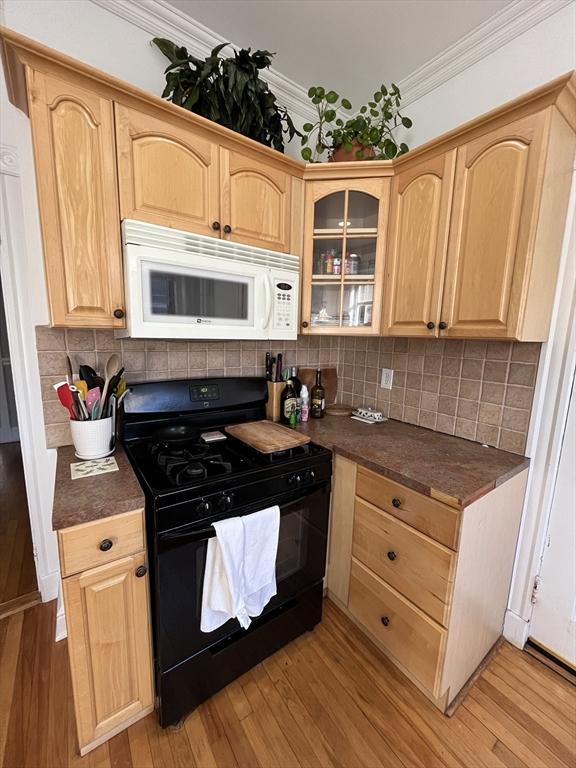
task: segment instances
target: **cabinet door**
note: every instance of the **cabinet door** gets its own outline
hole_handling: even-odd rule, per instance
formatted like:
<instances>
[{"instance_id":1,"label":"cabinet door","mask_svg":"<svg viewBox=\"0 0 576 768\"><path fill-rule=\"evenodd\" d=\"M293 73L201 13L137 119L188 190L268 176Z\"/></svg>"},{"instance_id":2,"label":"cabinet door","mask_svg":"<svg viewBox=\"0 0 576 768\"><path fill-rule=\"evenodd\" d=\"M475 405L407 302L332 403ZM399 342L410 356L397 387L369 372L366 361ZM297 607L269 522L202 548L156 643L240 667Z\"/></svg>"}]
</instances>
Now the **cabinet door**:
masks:
<instances>
[{"instance_id":1,"label":"cabinet door","mask_svg":"<svg viewBox=\"0 0 576 768\"><path fill-rule=\"evenodd\" d=\"M29 70L30 110L34 144L36 171L48 295L52 324L57 326L124 327L123 313L116 319L113 310L124 310L122 262L118 208L116 170L114 159L113 103L78 84Z\"/></svg>"},{"instance_id":2,"label":"cabinet door","mask_svg":"<svg viewBox=\"0 0 576 768\"><path fill-rule=\"evenodd\" d=\"M290 252L291 176L281 169L246 155L222 148L220 156L221 174L221 201L223 236L237 242L282 252ZM226 233L226 227L231 229L231 233Z\"/></svg>"},{"instance_id":3,"label":"cabinet door","mask_svg":"<svg viewBox=\"0 0 576 768\"><path fill-rule=\"evenodd\" d=\"M166 120L162 120L116 103L116 134L119 176L121 218L137 219L164 226L210 235L218 235L212 225L219 220L218 187L218 145L194 133L193 129L187 126L183 128Z\"/></svg>"},{"instance_id":4,"label":"cabinet door","mask_svg":"<svg viewBox=\"0 0 576 768\"><path fill-rule=\"evenodd\" d=\"M536 221L539 186L543 176L541 165L545 114L539 113L490 132L458 149L446 277L441 319L447 336L472 338L477 337L512 338L516 336L533 228Z\"/></svg>"},{"instance_id":5,"label":"cabinet door","mask_svg":"<svg viewBox=\"0 0 576 768\"><path fill-rule=\"evenodd\" d=\"M302 300L302 333L349 335L373 335L379 333L381 302L390 182L388 178L321 181L309 183L306 190L305 231Z\"/></svg>"},{"instance_id":6,"label":"cabinet door","mask_svg":"<svg viewBox=\"0 0 576 768\"><path fill-rule=\"evenodd\" d=\"M384 294L385 294L382 333L397 336L436 336L440 314L448 235L456 150L431 159L409 168L395 176L392 185L389 236Z\"/></svg>"},{"instance_id":7,"label":"cabinet door","mask_svg":"<svg viewBox=\"0 0 576 768\"><path fill-rule=\"evenodd\" d=\"M130 724L152 708L153 696L147 577L138 575L138 569L146 564L143 552L62 580L68 631L68 641L79 744L82 754L103 736Z\"/></svg>"}]
</instances>

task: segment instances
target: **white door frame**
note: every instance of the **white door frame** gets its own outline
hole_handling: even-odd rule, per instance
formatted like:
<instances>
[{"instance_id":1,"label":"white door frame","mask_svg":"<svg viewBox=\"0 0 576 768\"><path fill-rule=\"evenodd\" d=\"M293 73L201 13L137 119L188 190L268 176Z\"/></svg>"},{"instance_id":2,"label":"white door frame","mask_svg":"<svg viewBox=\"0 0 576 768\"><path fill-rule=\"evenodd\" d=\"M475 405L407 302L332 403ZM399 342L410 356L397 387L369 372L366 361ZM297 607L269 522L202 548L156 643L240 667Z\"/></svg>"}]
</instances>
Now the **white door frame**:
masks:
<instances>
[{"instance_id":1,"label":"white door frame","mask_svg":"<svg viewBox=\"0 0 576 768\"><path fill-rule=\"evenodd\" d=\"M573 372L576 365L576 165L572 175L572 185L549 340L542 348L528 438L527 455L532 458L507 613L504 626L504 636L517 647L523 647L529 635L533 607L532 596L535 580L539 572L552 505L564 430L568 413Z\"/></svg>"},{"instance_id":2,"label":"white door frame","mask_svg":"<svg viewBox=\"0 0 576 768\"><path fill-rule=\"evenodd\" d=\"M51 525L53 496L47 489L53 489L56 453L45 448L44 423L34 325L31 319L35 314L29 304L30 299L27 287L26 268L29 263L30 246L26 239L26 228L18 151L15 146L0 145L0 270L3 289L8 339L11 360L21 447L32 538L38 585L43 601L56 599L59 588L59 568L56 539Z\"/></svg>"}]
</instances>

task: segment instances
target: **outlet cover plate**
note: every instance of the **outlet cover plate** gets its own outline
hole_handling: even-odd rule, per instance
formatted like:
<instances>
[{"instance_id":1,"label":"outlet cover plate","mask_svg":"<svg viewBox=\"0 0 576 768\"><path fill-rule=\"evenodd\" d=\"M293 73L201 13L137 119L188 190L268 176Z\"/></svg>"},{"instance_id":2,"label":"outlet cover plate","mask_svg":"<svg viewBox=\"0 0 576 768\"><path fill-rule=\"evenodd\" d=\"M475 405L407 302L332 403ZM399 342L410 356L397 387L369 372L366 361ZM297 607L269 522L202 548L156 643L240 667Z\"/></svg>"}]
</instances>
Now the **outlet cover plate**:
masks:
<instances>
[{"instance_id":1,"label":"outlet cover plate","mask_svg":"<svg viewBox=\"0 0 576 768\"><path fill-rule=\"evenodd\" d=\"M393 375L394 371L391 369L383 368L382 370L380 387L386 389L391 389L393 382Z\"/></svg>"}]
</instances>

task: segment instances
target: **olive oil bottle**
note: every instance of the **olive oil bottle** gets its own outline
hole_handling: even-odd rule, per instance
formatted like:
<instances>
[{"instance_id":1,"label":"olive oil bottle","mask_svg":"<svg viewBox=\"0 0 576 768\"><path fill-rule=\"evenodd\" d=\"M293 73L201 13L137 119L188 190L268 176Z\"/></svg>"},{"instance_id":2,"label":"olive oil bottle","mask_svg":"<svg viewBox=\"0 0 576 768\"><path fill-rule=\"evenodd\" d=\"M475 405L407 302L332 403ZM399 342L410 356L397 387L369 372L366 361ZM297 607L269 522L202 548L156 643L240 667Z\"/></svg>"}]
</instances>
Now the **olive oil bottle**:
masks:
<instances>
[{"instance_id":1,"label":"olive oil bottle","mask_svg":"<svg viewBox=\"0 0 576 768\"><path fill-rule=\"evenodd\" d=\"M325 411L325 391L321 381L321 370L319 367L316 372L316 382L311 391L311 397L310 416L313 418L323 418Z\"/></svg>"}]
</instances>

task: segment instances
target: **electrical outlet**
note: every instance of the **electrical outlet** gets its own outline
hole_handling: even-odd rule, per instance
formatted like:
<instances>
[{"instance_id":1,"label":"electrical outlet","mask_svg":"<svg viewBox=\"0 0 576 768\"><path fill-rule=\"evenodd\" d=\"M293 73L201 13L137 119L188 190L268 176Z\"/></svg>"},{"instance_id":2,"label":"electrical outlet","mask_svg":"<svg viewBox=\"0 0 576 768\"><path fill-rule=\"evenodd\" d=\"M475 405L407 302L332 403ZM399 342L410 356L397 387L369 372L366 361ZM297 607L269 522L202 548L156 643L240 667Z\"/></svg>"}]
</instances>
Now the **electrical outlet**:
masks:
<instances>
[{"instance_id":1,"label":"electrical outlet","mask_svg":"<svg viewBox=\"0 0 576 768\"><path fill-rule=\"evenodd\" d=\"M393 382L393 375L394 371L391 369L383 368L382 371L380 387L386 389L391 389Z\"/></svg>"}]
</instances>

